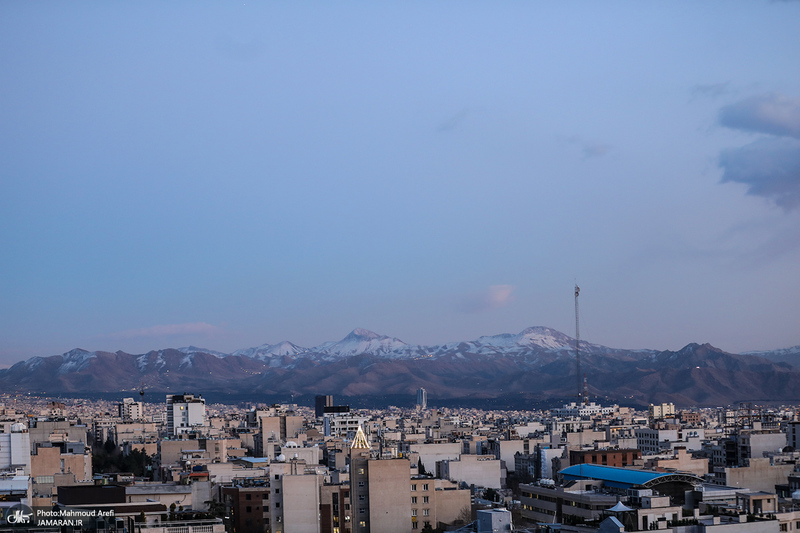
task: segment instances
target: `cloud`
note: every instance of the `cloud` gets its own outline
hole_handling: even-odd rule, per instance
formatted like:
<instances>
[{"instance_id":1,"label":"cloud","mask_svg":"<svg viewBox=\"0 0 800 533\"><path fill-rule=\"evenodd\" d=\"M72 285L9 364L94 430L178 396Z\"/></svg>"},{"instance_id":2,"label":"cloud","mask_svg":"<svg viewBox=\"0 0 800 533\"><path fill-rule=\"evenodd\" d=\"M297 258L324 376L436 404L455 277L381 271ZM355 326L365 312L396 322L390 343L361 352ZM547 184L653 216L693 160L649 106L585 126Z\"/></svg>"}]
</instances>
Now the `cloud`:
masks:
<instances>
[{"instance_id":1,"label":"cloud","mask_svg":"<svg viewBox=\"0 0 800 533\"><path fill-rule=\"evenodd\" d=\"M580 145L584 160L597 157L602 157L608 154L612 149L611 145L599 142L592 141L588 141L578 136L574 135L566 138L566 141L571 144L575 144Z\"/></svg>"},{"instance_id":2,"label":"cloud","mask_svg":"<svg viewBox=\"0 0 800 533\"><path fill-rule=\"evenodd\" d=\"M692 97L702 97L717 98L731 92L730 86L730 82L721 82L723 83L701 84L694 85L691 89Z\"/></svg>"},{"instance_id":3,"label":"cloud","mask_svg":"<svg viewBox=\"0 0 800 533\"><path fill-rule=\"evenodd\" d=\"M722 183L733 182L747 185L749 194L770 199L787 211L800 208L800 98L793 98L777 93L769 93L752 97L724 107L719 111L719 122L722 126L748 132L770 135L742 147L723 150L719 157L719 165L723 170Z\"/></svg>"},{"instance_id":4,"label":"cloud","mask_svg":"<svg viewBox=\"0 0 800 533\"><path fill-rule=\"evenodd\" d=\"M582 151L585 159L596 157L601 157L607 154L611 150L611 146L606 144L594 143L588 143L583 146Z\"/></svg>"},{"instance_id":5,"label":"cloud","mask_svg":"<svg viewBox=\"0 0 800 533\"><path fill-rule=\"evenodd\" d=\"M464 122L469 114L469 108L464 108L454 115L441 122L437 128L437 131L442 132L454 130Z\"/></svg>"},{"instance_id":6,"label":"cloud","mask_svg":"<svg viewBox=\"0 0 800 533\"><path fill-rule=\"evenodd\" d=\"M128 330L114 333L107 335L108 338L117 339L157 338L172 337L186 335L212 337L223 333L224 329L202 322L198 323L173 324L165 325L158 325L146 328Z\"/></svg>"},{"instance_id":7,"label":"cloud","mask_svg":"<svg viewBox=\"0 0 800 533\"><path fill-rule=\"evenodd\" d=\"M724 107L719 112L719 123L726 127L751 132L800 138L800 98L793 98L777 93L771 93L752 97Z\"/></svg>"},{"instance_id":8,"label":"cloud","mask_svg":"<svg viewBox=\"0 0 800 533\"><path fill-rule=\"evenodd\" d=\"M722 182L742 183L748 186L748 194L771 199L779 206L787 210L800 208L800 140L788 138L765 138L742 147L723 150L719 158L719 164L723 171Z\"/></svg>"},{"instance_id":9,"label":"cloud","mask_svg":"<svg viewBox=\"0 0 800 533\"><path fill-rule=\"evenodd\" d=\"M515 287L511 285L492 285L485 290L477 294L472 295L463 301L460 307L462 311L473 313L488 311L506 306L513 301L513 294Z\"/></svg>"}]
</instances>

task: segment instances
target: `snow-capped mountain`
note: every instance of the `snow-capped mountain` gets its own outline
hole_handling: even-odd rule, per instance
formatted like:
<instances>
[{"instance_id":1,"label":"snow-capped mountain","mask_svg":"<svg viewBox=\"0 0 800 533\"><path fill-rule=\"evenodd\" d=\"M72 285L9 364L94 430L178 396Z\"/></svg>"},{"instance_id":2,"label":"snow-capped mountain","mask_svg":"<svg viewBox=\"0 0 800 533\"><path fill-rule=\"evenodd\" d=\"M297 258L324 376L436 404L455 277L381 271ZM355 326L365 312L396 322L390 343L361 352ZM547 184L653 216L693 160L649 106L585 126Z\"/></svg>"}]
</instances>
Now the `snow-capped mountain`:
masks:
<instances>
[{"instance_id":1,"label":"snow-capped mountain","mask_svg":"<svg viewBox=\"0 0 800 533\"><path fill-rule=\"evenodd\" d=\"M329 361L346 357L363 354L391 357L403 357L418 351L419 347L410 345L397 338L385 336L362 328L356 328L340 341L323 343L309 351L319 355L322 360Z\"/></svg>"},{"instance_id":2,"label":"snow-capped mountain","mask_svg":"<svg viewBox=\"0 0 800 533\"><path fill-rule=\"evenodd\" d=\"M236 350L229 355L247 357L260 360L269 360L275 357L294 356L308 351L307 349L296 345L288 341L284 341L277 344L264 344L258 347Z\"/></svg>"},{"instance_id":3,"label":"snow-capped mountain","mask_svg":"<svg viewBox=\"0 0 800 533\"><path fill-rule=\"evenodd\" d=\"M576 393L575 339L549 327L531 327L520 332L485 336L472 340L430 346L416 345L363 329L356 329L342 339L307 349L287 341L224 353L195 347L155 350L142 354L116 353L75 349L60 355L32 358L0 371L0 390L7 392L106 392L138 390L144 382L151 391L187 390L265 394L412 395L417 387L425 387L432 396L490 398L508 396L533 398L570 397ZM628 350L581 342L582 369L588 376L590 394L632 398L642 403L670 401L684 405L721 404L742 400L800 400L800 370L787 363L767 360L774 352L760 352L756 355L732 355L707 344L690 344L678 351ZM789 348L781 356L792 357L798 350Z\"/></svg>"},{"instance_id":4,"label":"snow-capped mountain","mask_svg":"<svg viewBox=\"0 0 800 533\"><path fill-rule=\"evenodd\" d=\"M188 355L198 353L204 353L216 356L217 357L224 357L229 355L225 353L198 347L194 346L189 346L187 347L178 348L178 351Z\"/></svg>"},{"instance_id":5,"label":"snow-capped mountain","mask_svg":"<svg viewBox=\"0 0 800 533\"><path fill-rule=\"evenodd\" d=\"M522 356L529 355L533 352L569 353L575 351L575 340L564 334L548 327L530 327L517 334L502 334L490 336L484 336L472 341L461 341L429 346L409 344L397 338L379 334L362 328L357 328L339 341L329 341L312 348L303 348L288 342L284 342L277 345L264 345L260 347L238 350L230 354L260 359L274 355L287 355L307 358L320 362L329 362L352 356L364 354L394 359L416 358L420 357L437 358L456 353L462 353L489 355ZM615 350L599 345L581 342L581 353L606 353Z\"/></svg>"},{"instance_id":6,"label":"snow-capped mountain","mask_svg":"<svg viewBox=\"0 0 800 533\"><path fill-rule=\"evenodd\" d=\"M771 361L784 362L788 363L800 369L800 346L793 346L795 347L765 351L757 351L745 352L741 355L749 355L761 357L771 360Z\"/></svg>"}]
</instances>

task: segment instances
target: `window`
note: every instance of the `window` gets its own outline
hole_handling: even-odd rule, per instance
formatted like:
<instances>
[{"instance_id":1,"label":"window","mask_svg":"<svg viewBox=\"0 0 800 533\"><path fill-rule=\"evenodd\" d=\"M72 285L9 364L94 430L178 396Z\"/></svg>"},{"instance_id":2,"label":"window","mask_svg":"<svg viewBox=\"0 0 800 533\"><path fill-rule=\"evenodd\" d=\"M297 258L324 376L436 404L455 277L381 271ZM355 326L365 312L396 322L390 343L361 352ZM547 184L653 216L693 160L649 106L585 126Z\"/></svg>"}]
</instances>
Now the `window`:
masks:
<instances>
[{"instance_id":1,"label":"window","mask_svg":"<svg viewBox=\"0 0 800 533\"><path fill-rule=\"evenodd\" d=\"M276 502L275 505L276 508L280 508L281 505L280 502Z\"/></svg>"},{"instance_id":2,"label":"window","mask_svg":"<svg viewBox=\"0 0 800 533\"><path fill-rule=\"evenodd\" d=\"M363 481L359 481L358 484L359 487L363 487L365 486L365 482Z\"/></svg>"},{"instance_id":3,"label":"window","mask_svg":"<svg viewBox=\"0 0 800 533\"><path fill-rule=\"evenodd\" d=\"M365 501L365 496L364 494L360 494L358 498L360 502L361 501Z\"/></svg>"},{"instance_id":4,"label":"window","mask_svg":"<svg viewBox=\"0 0 800 533\"><path fill-rule=\"evenodd\" d=\"M417 497L415 496L411 498L411 502L412 504L416 504L417 502Z\"/></svg>"},{"instance_id":5,"label":"window","mask_svg":"<svg viewBox=\"0 0 800 533\"><path fill-rule=\"evenodd\" d=\"M250 506L246 506L246 511L247 513L251 513L252 511L252 507Z\"/></svg>"},{"instance_id":6,"label":"window","mask_svg":"<svg viewBox=\"0 0 800 533\"><path fill-rule=\"evenodd\" d=\"M423 491L425 491L429 490L429 485L430 484L426 483L424 484L423 485Z\"/></svg>"},{"instance_id":7,"label":"window","mask_svg":"<svg viewBox=\"0 0 800 533\"><path fill-rule=\"evenodd\" d=\"M359 514L366 514L366 508L364 507L360 507L359 510Z\"/></svg>"},{"instance_id":8,"label":"window","mask_svg":"<svg viewBox=\"0 0 800 533\"><path fill-rule=\"evenodd\" d=\"M428 512L431 510L427 509L423 509L423 516L429 516L430 513Z\"/></svg>"},{"instance_id":9,"label":"window","mask_svg":"<svg viewBox=\"0 0 800 533\"><path fill-rule=\"evenodd\" d=\"M416 517L417 515L417 509L412 509L412 517Z\"/></svg>"},{"instance_id":10,"label":"window","mask_svg":"<svg viewBox=\"0 0 800 533\"><path fill-rule=\"evenodd\" d=\"M412 529L416 530L417 528L418 530L418 522L412 522Z\"/></svg>"},{"instance_id":11,"label":"window","mask_svg":"<svg viewBox=\"0 0 800 533\"><path fill-rule=\"evenodd\" d=\"M411 491L415 491L417 490L417 486L416 484L412 484L411 487Z\"/></svg>"},{"instance_id":12,"label":"window","mask_svg":"<svg viewBox=\"0 0 800 533\"><path fill-rule=\"evenodd\" d=\"M245 499L247 500L251 500L251 494L247 493L249 494L246 494Z\"/></svg>"},{"instance_id":13,"label":"window","mask_svg":"<svg viewBox=\"0 0 800 533\"><path fill-rule=\"evenodd\" d=\"M428 504L429 502L429 498L428 496L424 496L423 498L423 502L424 504Z\"/></svg>"}]
</instances>

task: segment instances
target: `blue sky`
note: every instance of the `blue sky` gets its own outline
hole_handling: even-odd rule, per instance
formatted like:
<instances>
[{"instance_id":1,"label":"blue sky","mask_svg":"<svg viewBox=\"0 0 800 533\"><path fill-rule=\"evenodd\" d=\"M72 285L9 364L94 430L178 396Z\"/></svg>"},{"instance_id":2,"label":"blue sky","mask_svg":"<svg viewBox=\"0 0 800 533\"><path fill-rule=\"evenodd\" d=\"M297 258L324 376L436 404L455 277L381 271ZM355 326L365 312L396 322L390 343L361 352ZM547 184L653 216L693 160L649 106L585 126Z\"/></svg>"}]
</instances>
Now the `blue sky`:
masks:
<instances>
[{"instance_id":1,"label":"blue sky","mask_svg":"<svg viewBox=\"0 0 800 533\"><path fill-rule=\"evenodd\" d=\"M446 2L252 3L178 2L3 2L0 10L0 364L79 348L135 352L192 344L225 351L287 340L306 346L341 338L357 326L419 344L442 343L544 325L574 335L573 284L581 285L581 335L589 341L622 348L677 349L690 342L707 342L732 352L800 345L800 31L800 1L644 2Z\"/></svg>"}]
</instances>

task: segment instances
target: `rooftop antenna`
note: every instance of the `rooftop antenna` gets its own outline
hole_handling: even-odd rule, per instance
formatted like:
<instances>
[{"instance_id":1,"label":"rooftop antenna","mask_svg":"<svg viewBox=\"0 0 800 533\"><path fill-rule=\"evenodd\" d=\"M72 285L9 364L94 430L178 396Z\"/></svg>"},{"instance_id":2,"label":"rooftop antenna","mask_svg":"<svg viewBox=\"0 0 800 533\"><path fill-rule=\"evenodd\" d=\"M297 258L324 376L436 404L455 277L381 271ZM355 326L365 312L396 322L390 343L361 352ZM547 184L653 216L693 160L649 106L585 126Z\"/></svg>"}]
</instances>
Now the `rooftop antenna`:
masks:
<instances>
[{"instance_id":1,"label":"rooftop antenna","mask_svg":"<svg viewBox=\"0 0 800 533\"><path fill-rule=\"evenodd\" d=\"M576 284L574 289L575 303L575 319L576 359L577 372L576 372L578 403L580 403L582 394L581 379L581 370L580 347L579 318L579 305L578 300L580 289Z\"/></svg>"}]
</instances>

